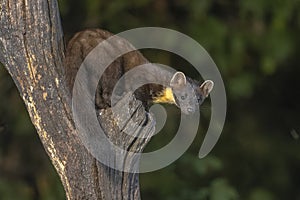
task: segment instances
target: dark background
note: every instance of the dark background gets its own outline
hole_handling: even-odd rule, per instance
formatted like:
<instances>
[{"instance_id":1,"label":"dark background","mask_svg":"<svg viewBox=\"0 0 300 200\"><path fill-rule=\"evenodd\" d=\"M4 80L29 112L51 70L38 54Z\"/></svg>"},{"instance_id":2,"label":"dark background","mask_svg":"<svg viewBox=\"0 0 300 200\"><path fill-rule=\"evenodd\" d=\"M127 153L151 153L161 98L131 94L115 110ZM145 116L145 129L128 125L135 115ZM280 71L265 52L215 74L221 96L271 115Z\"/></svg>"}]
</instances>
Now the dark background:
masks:
<instances>
[{"instance_id":1,"label":"dark background","mask_svg":"<svg viewBox=\"0 0 300 200\"><path fill-rule=\"evenodd\" d=\"M221 137L213 151L204 159L198 159L197 155L207 126L210 110L208 100L201 109L203 116L198 136L185 155L171 165L161 170L141 175L141 191L143 200L157 199L162 200L200 200L204 199L219 200L236 199L259 200L286 199L300 199L300 146L299 142L300 126L300 86L298 77L300 73L299 61L300 29L300 0L245 0L241 1L223 0L212 1L204 0L115 0L109 1L87 0L60 0L59 2L66 41L76 32L84 29L97 27L116 33L134 28L146 26L156 26L174 29L188 35L200 43L209 53L214 60L222 75L226 89L228 101L228 111L226 123ZM4 68L0 67L0 200L22 199L35 200L65 199L63 188L49 160L29 119L16 88ZM178 56L158 50L148 50L144 53L150 61L163 63L182 70L195 78L192 67ZM168 122L162 132L153 138L147 150L158 148L170 141L176 122ZM166 106L171 113L179 111L173 106Z\"/></svg>"}]
</instances>

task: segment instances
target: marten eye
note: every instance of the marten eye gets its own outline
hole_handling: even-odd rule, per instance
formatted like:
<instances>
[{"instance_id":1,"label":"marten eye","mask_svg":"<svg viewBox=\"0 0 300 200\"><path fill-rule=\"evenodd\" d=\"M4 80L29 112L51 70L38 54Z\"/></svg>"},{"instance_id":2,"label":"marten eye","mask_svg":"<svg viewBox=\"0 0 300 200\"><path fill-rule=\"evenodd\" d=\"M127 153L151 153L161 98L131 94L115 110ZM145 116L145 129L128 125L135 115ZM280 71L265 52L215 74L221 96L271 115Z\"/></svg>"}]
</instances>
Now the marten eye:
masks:
<instances>
[{"instance_id":1,"label":"marten eye","mask_svg":"<svg viewBox=\"0 0 300 200\"><path fill-rule=\"evenodd\" d=\"M199 96L198 99L198 103L202 103L203 100L201 96Z\"/></svg>"}]
</instances>

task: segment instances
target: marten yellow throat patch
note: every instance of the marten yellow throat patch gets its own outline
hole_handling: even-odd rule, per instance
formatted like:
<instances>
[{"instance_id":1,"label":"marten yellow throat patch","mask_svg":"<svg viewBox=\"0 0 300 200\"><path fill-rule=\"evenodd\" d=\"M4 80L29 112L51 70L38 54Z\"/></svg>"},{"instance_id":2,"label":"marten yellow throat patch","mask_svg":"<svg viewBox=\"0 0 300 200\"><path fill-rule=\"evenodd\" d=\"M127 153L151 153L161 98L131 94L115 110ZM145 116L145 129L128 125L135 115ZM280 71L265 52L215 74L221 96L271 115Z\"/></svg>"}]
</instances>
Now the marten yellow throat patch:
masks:
<instances>
[{"instance_id":1,"label":"marten yellow throat patch","mask_svg":"<svg viewBox=\"0 0 300 200\"><path fill-rule=\"evenodd\" d=\"M163 91L158 94L158 96L154 97L153 102L156 103L163 103L176 104L175 101L173 93L171 88L168 87L163 90Z\"/></svg>"}]
</instances>

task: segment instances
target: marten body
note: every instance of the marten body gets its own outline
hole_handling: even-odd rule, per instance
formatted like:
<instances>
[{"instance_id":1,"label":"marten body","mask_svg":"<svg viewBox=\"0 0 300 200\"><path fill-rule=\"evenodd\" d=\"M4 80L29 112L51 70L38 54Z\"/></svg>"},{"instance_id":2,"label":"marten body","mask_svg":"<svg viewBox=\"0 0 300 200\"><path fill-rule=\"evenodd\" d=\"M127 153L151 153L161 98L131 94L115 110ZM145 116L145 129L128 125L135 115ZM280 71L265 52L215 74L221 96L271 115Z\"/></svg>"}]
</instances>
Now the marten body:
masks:
<instances>
[{"instance_id":1,"label":"marten body","mask_svg":"<svg viewBox=\"0 0 300 200\"><path fill-rule=\"evenodd\" d=\"M213 87L213 82L209 80L200 85L199 82L190 78L185 76L183 72L170 72L148 62L138 51L132 51L115 60L106 70L100 79L96 94L96 107L100 108L106 108L111 106L111 98L113 89L120 78L127 72L139 65L145 64L149 64L147 68L144 68L143 73L134 78L125 82L127 86L131 85L134 80L152 78L158 82L162 82L164 84L148 84L143 86L135 91L135 95L137 99L141 100L147 109L151 103L165 103L174 104L182 109L182 111L187 114L195 112L199 106L209 94ZM81 64L90 51L94 49L98 44L112 35L111 33L98 29L91 29L77 33L68 43L66 55L66 76L69 87L72 88L76 74Z\"/></svg>"}]
</instances>

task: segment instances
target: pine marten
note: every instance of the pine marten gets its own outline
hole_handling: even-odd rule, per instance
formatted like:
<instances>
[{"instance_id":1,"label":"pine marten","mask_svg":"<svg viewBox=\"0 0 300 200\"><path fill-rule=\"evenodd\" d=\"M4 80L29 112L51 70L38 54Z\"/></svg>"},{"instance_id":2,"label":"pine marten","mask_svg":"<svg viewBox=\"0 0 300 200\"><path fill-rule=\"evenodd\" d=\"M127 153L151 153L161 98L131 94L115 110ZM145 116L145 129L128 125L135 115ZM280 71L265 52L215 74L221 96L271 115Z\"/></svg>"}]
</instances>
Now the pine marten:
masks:
<instances>
[{"instance_id":1,"label":"pine marten","mask_svg":"<svg viewBox=\"0 0 300 200\"><path fill-rule=\"evenodd\" d=\"M98 109L106 108L111 106L111 100L112 92L117 82L124 74L138 65L149 64L142 74L138 74L130 80L126 80L125 84L128 86L132 84L132 82L141 79L147 79L156 80L164 83L164 85L158 84L148 84L143 86L136 90L134 94L137 99L142 101L147 110L152 103L163 103L174 104L179 107L183 113L187 114L195 112L199 107L199 106L209 94L213 88L214 83L210 80L206 80L201 84L197 81L185 76L185 74L181 72L170 72L158 67L157 65L151 64L145 59L139 51L132 51L122 56L113 62L106 70L100 79L96 93L96 100L95 104ZM72 88L76 74L81 64L90 51L94 49L99 43L113 35L109 32L98 29L89 29L78 33L71 39L67 46L66 57L66 79L71 90Z\"/></svg>"}]
</instances>

